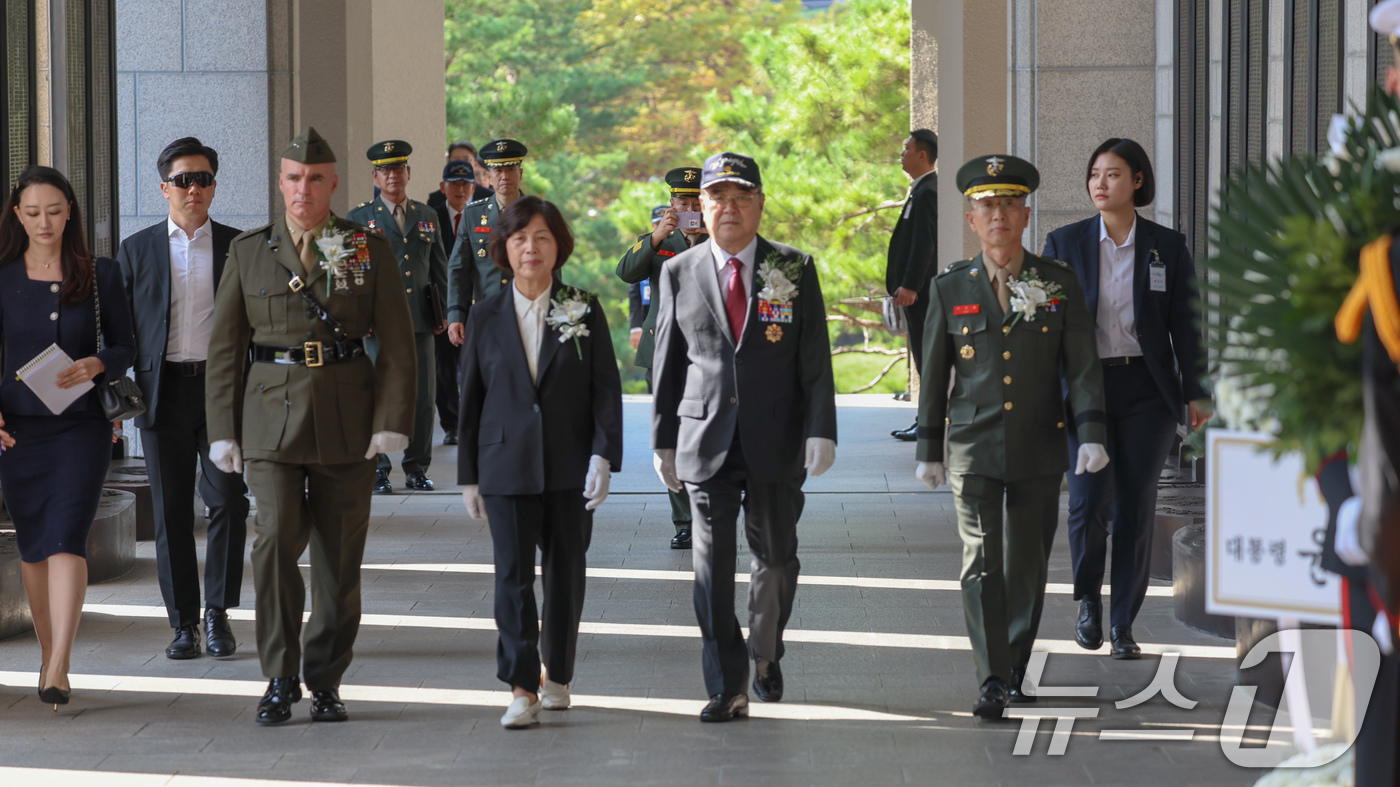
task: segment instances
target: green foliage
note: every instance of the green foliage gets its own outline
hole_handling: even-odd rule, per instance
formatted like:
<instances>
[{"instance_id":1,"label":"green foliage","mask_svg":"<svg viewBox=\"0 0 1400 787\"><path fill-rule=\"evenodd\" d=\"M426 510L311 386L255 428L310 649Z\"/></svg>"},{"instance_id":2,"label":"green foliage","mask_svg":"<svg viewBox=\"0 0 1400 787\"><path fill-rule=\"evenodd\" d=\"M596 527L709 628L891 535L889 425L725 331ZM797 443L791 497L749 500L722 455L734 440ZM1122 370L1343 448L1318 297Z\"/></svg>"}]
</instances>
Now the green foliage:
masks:
<instances>
[{"instance_id":1,"label":"green foliage","mask_svg":"<svg viewBox=\"0 0 1400 787\"><path fill-rule=\"evenodd\" d=\"M1400 145L1400 102L1374 88L1364 118L1352 122L1346 136L1344 157L1295 156L1237 173L1222 191L1222 208L1213 226L1220 241L1209 265L1211 274L1201 286L1213 308L1226 316L1226 325L1209 327L1207 340L1219 356L1213 368L1221 419L1227 427L1276 430L1278 452L1302 451L1310 471L1329 455L1354 445L1360 434L1362 414L1359 348L1338 342L1332 321L1357 275L1360 248L1400 223L1400 176L1378 163L1383 152Z\"/></svg>"}]
</instances>

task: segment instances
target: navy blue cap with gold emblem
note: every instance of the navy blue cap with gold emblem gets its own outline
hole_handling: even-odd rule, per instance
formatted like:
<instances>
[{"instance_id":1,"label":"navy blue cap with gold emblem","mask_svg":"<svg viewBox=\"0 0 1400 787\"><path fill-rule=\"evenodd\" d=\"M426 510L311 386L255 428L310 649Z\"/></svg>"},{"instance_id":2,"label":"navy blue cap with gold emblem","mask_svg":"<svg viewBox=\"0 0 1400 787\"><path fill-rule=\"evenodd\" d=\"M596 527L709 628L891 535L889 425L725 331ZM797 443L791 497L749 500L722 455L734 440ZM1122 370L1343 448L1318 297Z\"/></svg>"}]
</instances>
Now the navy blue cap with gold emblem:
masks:
<instances>
[{"instance_id":1,"label":"navy blue cap with gold emblem","mask_svg":"<svg viewBox=\"0 0 1400 787\"><path fill-rule=\"evenodd\" d=\"M698 196L700 192L701 169L697 167L678 167L668 171L665 176L665 180L670 189L670 196L675 197L691 197Z\"/></svg>"},{"instance_id":2,"label":"navy blue cap with gold emblem","mask_svg":"<svg viewBox=\"0 0 1400 787\"><path fill-rule=\"evenodd\" d=\"M462 181L475 183L475 177L474 170L470 162L459 160L455 160L447 163L443 170L442 180L445 182L457 182Z\"/></svg>"},{"instance_id":3,"label":"navy blue cap with gold emblem","mask_svg":"<svg viewBox=\"0 0 1400 787\"><path fill-rule=\"evenodd\" d=\"M722 152L707 158L702 169L700 188L704 189L722 183L731 182L747 189L760 189L762 184L759 167L755 160L747 155L730 152Z\"/></svg>"},{"instance_id":4,"label":"navy blue cap with gold emblem","mask_svg":"<svg viewBox=\"0 0 1400 787\"><path fill-rule=\"evenodd\" d=\"M661 205L653 208L651 212L651 224L655 225L655 224L659 223L665 212L669 206L665 205Z\"/></svg>"},{"instance_id":5,"label":"navy blue cap with gold emblem","mask_svg":"<svg viewBox=\"0 0 1400 787\"><path fill-rule=\"evenodd\" d=\"M374 167L381 167L398 165L407 163L413 147L407 142L402 140L387 140L375 144L368 149L366 155Z\"/></svg>"},{"instance_id":6,"label":"navy blue cap with gold emblem","mask_svg":"<svg viewBox=\"0 0 1400 787\"><path fill-rule=\"evenodd\" d=\"M528 151L527 147L523 143L512 139L504 138L489 142L480 149L479 156L488 168L497 168L521 164Z\"/></svg>"},{"instance_id":7,"label":"navy blue cap with gold emblem","mask_svg":"<svg viewBox=\"0 0 1400 787\"><path fill-rule=\"evenodd\" d=\"M978 199L995 196L1025 197L1038 188L1040 176L1034 165L1018 157L1007 155L991 155L974 158L959 168L956 177L957 188L969 199Z\"/></svg>"}]
</instances>

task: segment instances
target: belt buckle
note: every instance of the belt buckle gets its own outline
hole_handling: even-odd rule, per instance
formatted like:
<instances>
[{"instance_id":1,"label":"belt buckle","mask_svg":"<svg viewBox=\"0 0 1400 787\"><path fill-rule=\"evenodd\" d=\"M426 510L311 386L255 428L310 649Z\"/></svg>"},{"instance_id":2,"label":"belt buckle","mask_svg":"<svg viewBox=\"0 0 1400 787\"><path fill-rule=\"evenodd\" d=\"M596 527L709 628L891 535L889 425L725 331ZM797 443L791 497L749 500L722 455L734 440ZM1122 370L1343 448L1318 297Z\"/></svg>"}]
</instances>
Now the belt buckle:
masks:
<instances>
[{"instance_id":1,"label":"belt buckle","mask_svg":"<svg viewBox=\"0 0 1400 787\"><path fill-rule=\"evenodd\" d=\"M303 344L304 358L304 364L308 367L315 368L324 365L323 350L323 344L319 341L308 341Z\"/></svg>"}]
</instances>

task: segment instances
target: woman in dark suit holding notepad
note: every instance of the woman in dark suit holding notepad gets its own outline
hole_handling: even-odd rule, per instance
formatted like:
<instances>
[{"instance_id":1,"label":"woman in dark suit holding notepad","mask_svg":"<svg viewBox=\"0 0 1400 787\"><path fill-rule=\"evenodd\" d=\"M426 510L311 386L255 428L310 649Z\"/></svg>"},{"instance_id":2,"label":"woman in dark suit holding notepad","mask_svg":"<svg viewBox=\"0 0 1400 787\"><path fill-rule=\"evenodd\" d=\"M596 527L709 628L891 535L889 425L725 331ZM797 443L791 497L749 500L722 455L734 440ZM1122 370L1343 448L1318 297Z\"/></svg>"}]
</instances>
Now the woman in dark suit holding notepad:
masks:
<instances>
[{"instance_id":1,"label":"woman in dark suit holding notepad","mask_svg":"<svg viewBox=\"0 0 1400 787\"><path fill-rule=\"evenodd\" d=\"M39 687L40 700L56 705L68 703L69 661L87 587L86 545L111 457L112 429L91 386L125 375L136 355L133 327L118 268L111 258L94 259L86 247L79 209L71 186L56 169L35 165L21 174L0 216L0 333L3 337L4 367L0 388L0 486L14 522L22 560L22 575L42 653ZM17 372L53 344L76 361L49 380L32 377L33 386L16 378ZM68 391L78 386L90 389L55 413L35 391Z\"/></svg>"}]
</instances>

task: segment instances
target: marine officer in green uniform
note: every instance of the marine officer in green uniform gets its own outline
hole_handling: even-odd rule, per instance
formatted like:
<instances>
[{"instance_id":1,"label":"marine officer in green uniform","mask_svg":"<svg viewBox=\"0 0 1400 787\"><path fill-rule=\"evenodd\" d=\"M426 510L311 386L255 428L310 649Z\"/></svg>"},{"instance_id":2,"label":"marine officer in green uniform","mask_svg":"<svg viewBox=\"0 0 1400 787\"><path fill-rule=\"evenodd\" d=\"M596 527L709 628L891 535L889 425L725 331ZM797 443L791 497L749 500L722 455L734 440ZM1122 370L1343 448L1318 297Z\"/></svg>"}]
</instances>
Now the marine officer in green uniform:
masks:
<instances>
[{"instance_id":1,"label":"marine officer in green uniform","mask_svg":"<svg viewBox=\"0 0 1400 787\"><path fill-rule=\"evenodd\" d=\"M1000 719L1008 703L1034 700L1020 691L1041 615L1049 554L1058 520L1061 479L1068 468L1066 428L1075 429L1081 443L1075 473L1097 472L1108 464L1103 387L1092 318L1075 273L1067 264L1026 252L1021 241L1030 213L1025 199L1038 186L1039 173L1028 161L1000 154L973 159L958 170L956 184L967 200L966 220L981 241L981 255L954 263L931 279L918 416L917 477L932 488L951 482L963 547L961 583L966 622L981 690L973 712L984 719ZM1069 390L1067 403L1061 389L1061 369Z\"/></svg>"},{"instance_id":2,"label":"marine officer in green uniform","mask_svg":"<svg viewBox=\"0 0 1400 787\"><path fill-rule=\"evenodd\" d=\"M501 212L521 196L520 186L523 161L528 151L524 144L512 139L498 139L484 145L479 152L489 172L493 196L467 204L459 224L457 238L448 260L448 307L449 337L454 345L460 346L464 338L466 312L474 302L494 295L510 282L513 273L498 268L492 260L489 249L492 231Z\"/></svg>"},{"instance_id":3,"label":"marine officer in green uniform","mask_svg":"<svg viewBox=\"0 0 1400 787\"><path fill-rule=\"evenodd\" d=\"M665 180L670 190L670 201L652 231L640 236L618 263L616 274L628 284L646 282L653 299L659 291L659 277L666 261L709 237L700 220L700 167L673 168L665 174ZM688 494L683 489L678 492L668 490L675 533L670 542L671 549L689 549L691 545L691 512ZM649 309L644 323L633 365L647 369L647 376L650 383L655 327L659 309Z\"/></svg>"},{"instance_id":4,"label":"marine officer in green uniform","mask_svg":"<svg viewBox=\"0 0 1400 787\"><path fill-rule=\"evenodd\" d=\"M287 213L270 224L243 232L232 240L215 302L206 371L206 412L211 459L224 472L240 473L246 456L248 484L258 502L252 558L256 597L256 634L261 668L270 681L255 714L258 724L284 723L302 695L298 675L303 666L314 721L343 721L348 717L337 690L350 661L360 619L360 570L369 522L371 489L377 455L405 449L414 423L415 354L413 325L390 244L379 234L330 214L330 200L338 184L332 149L310 126L284 150L278 181ZM301 646L305 585L297 561L309 545L312 610ZM365 355L361 338L373 332L382 350L374 362Z\"/></svg>"},{"instance_id":5,"label":"marine officer in green uniform","mask_svg":"<svg viewBox=\"0 0 1400 787\"><path fill-rule=\"evenodd\" d=\"M374 181L380 192L372 201L362 203L348 213L347 220L369 227L387 238L394 252L413 323L417 366L414 428L402 461L408 490L431 491L434 485L427 475L432 457L433 411L436 387L436 356L434 335L446 330L446 320L435 316L435 312L444 308L441 299L434 308L434 289L439 300L447 289L446 255L440 235L438 212L425 204L408 198L405 191L412 172L408 163L413 148L403 140L387 140L371 146L366 154L372 165ZM376 494L392 493L390 458L385 454L379 457L373 489ZM365 348L372 361L377 360L379 348L376 338L368 338Z\"/></svg>"}]
</instances>

